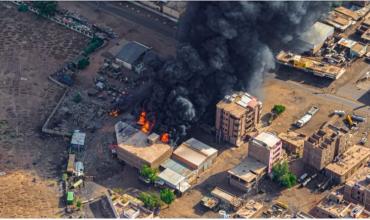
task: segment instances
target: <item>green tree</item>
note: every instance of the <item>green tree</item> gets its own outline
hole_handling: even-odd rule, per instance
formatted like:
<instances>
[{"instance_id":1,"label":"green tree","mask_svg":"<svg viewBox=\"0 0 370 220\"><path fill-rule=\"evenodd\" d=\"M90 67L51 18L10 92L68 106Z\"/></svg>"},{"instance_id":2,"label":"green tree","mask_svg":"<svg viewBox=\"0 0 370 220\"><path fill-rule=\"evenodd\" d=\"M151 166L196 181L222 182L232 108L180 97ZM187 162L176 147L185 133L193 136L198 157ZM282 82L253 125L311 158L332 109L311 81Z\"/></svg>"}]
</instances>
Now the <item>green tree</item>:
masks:
<instances>
[{"instance_id":1,"label":"green tree","mask_svg":"<svg viewBox=\"0 0 370 220\"><path fill-rule=\"evenodd\" d=\"M139 194L139 199L143 202L145 207L151 210L155 209L156 208L160 207L161 203L160 204L160 200L158 196L154 194L151 194L143 192Z\"/></svg>"},{"instance_id":2,"label":"green tree","mask_svg":"<svg viewBox=\"0 0 370 220\"><path fill-rule=\"evenodd\" d=\"M76 206L79 210L82 206L82 202L79 200L78 201L77 199Z\"/></svg>"},{"instance_id":3,"label":"green tree","mask_svg":"<svg viewBox=\"0 0 370 220\"><path fill-rule=\"evenodd\" d=\"M175 200L175 195L173 191L167 188L160 190L160 199L165 203L169 205Z\"/></svg>"},{"instance_id":4,"label":"green tree","mask_svg":"<svg viewBox=\"0 0 370 220\"><path fill-rule=\"evenodd\" d=\"M86 56L92 53L103 44L103 40L101 38L94 36L90 41L89 43L84 50L84 52Z\"/></svg>"},{"instance_id":5,"label":"green tree","mask_svg":"<svg viewBox=\"0 0 370 220\"><path fill-rule=\"evenodd\" d=\"M38 10L41 15L48 16L54 16L57 10L57 2L53 1L36 1L31 4Z\"/></svg>"},{"instance_id":6,"label":"green tree","mask_svg":"<svg viewBox=\"0 0 370 220\"><path fill-rule=\"evenodd\" d=\"M27 5L23 3L18 6L18 11L21 12L27 12L28 10L28 5Z\"/></svg>"},{"instance_id":7,"label":"green tree","mask_svg":"<svg viewBox=\"0 0 370 220\"><path fill-rule=\"evenodd\" d=\"M89 59L88 57L84 57L80 59L77 64L77 68L81 70L86 68L90 63Z\"/></svg>"},{"instance_id":8,"label":"green tree","mask_svg":"<svg viewBox=\"0 0 370 220\"><path fill-rule=\"evenodd\" d=\"M143 177L148 179L153 183L154 183L156 179L157 181L158 175L157 177L158 170L152 168L147 165L143 165L140 171L140 175Z\"/></svg>"},{"instance_id":9,"label":"green tree","mask_svg":"<svg viewBox=\"0 0 370 220\"><path fill-rule=\"evenodd\" d=\"M289 188L295 185L297 180L295 175L294 174L290 172L288 163L286 162L288 161L284 161L283 163L276 164L272 169L273 176L273 180L277 182L283 186Z\"/></svg>"},{"instance_id":10,"label":"green tree","mask_svg":"<svg viewBox=\"0 0 370 220\"><path fill-rule=\"evenodd\" d=\"M285 110L287 108L283 105L277 104L276 106L275 104L272 110L274 112L278 115L282 114Z\"/></svg>"}]
</instances>

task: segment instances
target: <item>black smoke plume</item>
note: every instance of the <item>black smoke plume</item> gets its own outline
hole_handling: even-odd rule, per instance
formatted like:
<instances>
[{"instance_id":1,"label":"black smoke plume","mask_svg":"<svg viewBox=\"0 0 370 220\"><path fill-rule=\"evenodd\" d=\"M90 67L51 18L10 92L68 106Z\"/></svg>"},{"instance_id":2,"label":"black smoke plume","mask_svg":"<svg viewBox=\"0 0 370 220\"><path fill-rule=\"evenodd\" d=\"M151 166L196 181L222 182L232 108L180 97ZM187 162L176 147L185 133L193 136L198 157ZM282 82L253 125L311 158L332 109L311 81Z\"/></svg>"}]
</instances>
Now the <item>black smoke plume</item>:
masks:
<instances>
[{"instance_id":1,"label":"black smoke plume","mask_svg":"<svg viewBox=\"0 0 370 220\"><path fill-rule=\"evenodd\" d=\"M274 68L274 53L281 49L286 49L285 44L292 40L309 27L322 15L329 10L330 2L308 2L298 1L296 2L189 2L185 13L180 22L178 37L179 41L176 58L171 58L164 61L150 54L144 58L147 70L153 76L153 86L150 97L143 104L145 109L156 116L156 125L155 129L160 132L169 132L172 139L176 141L179 137L184 136L189 128L196 123L206 119L213 123L214 118L208 116L215 112L215 103L227 93L234 90L243 90L257 96L261 95L261 86L265 72Z\"/></svg>"}]
</instances>

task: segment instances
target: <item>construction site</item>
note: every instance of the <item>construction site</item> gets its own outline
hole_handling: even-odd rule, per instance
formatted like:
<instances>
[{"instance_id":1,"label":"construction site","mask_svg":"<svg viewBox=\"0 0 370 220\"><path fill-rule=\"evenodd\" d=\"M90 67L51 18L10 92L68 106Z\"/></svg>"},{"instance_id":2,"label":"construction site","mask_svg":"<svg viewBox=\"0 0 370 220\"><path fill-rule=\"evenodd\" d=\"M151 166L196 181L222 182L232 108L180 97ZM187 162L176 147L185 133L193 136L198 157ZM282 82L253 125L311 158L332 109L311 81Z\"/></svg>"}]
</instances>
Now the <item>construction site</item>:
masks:
<instances>
[{"instance_id":1,"label":"construction site","mask_svg":"<svg viewBox=\"0 0 370 220\"><path fill-rule=\"evenodd\" d=\"M156 65L163 65L175 73L184 66L171 68L171 61L164 64L165 57L173 54L195 63L193 68L200 68L186 47L179 52L174 34L183 10L155 4L82 2L58 2L57 12L52 16L45 16L33 3L11 2L0 2L1 41L0 54L0 101L3 105L0 114L0 192L0 217L97 218L257 218L368 217L370 210L366 200L352 196L357 184L361 185L361 193L367 193L370 127L370 88L367 33L369 25L370 5L361 5L332 7L330 11L302 34L299 43L306 51L276 51L273 58L279 66L264 76L258 93L234 90L217 99L208 110L215 113L198 120L180 137L178 127L168 129L175 122L185 126L184 119L162 118L160 114L171 116L178 114L189 116L193 113L170 107L164 111L150 112L152 101L148 97L160 100L173 97L191 97L191 91L185 91L186 84L182 84L167 97L157 83L166 79L173 86L182 77L154 71ZM277 167L286 163L295 179L293 186L283 185L275 176ZM168 202L162 195L167 189L174 198ZM309 43L314 31L319 31L322 36ZM180 99L171 99L175 107ZM148 198L159 201L149 204ZM27 6L26 12L20 9Z\"/></svg>"}]
</instances>

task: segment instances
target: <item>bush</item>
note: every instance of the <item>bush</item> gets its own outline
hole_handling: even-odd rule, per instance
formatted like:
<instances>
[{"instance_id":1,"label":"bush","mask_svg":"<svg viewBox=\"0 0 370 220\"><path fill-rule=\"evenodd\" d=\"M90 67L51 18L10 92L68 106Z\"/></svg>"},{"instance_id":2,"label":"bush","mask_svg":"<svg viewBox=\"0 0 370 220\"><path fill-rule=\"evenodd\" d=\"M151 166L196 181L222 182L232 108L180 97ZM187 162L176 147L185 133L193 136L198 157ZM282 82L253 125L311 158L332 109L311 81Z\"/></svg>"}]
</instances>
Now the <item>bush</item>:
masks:
<instances>
[{"instance_id":1,"label":"bush","mask_svg":"<svg viewBox=\"0 0 370 220\"><path fill-rule=\"evenodd\" d=\"M102 39L97 37L93 37L87 46L84 50L84 52L86 56L92 53L103 44L103 40Z\"/></svg>"},{"instance_id":2,"label":"bush","mask_svg":"<svg viewBox=\"0 0 370 220\"><path fill-rule=\"evenodd\" d=\"M28 10L28 5L27 5L23 3L22 4L18 6L18 11L21 12L27 12Z\"/></svg>"},{"instance_id":3,"label":"bush","mask_svg":"<svg viewBox=\"0 0 370 220\"><path fill-rule=\"evenodd\" d=\"M173 191L167 188L166 188L160 191L160 199L165 203L169 205L175 200L175 195Z\"/></svg>"},{"instance_id":4,"label":"bush","mask_svg":"<svg viewBox=\"0 0 370 220\"><path fill-rule=\"evenodd\" d=\"M288 163L285 161L282 163L276 164L272 169L273 176L273 180L277 182L282 186L290 188L295 185L297 181L296 176L292 173L290 172Z\"/></svg>"},{"instance_id":5,"label":"bush","mask_svg":"<svg viewBox=\"0 0 370 220\"><path fill-rule=\"evenodd\" d=\"M279 105L274 105L273 109L271 110L274 112L278 115L282 114L285 110L287 108L283 105L277 104Z\"/></svg>"},{"instance_id":6,"label":"bush","mask_svg":"<svg viewBox=\"0 0 370 220\"><path fill-rule=\"evenodd\" d=\"M82 207L82 203L79 199L76 203L76 207L80 209Z\"/></svg>"},{"instance_id":7,"label":"bush","mask_svg":"<svg viewBox=\"0 0 370 220\"><path fill-rule=\"evenodd\" d=\"M41 15L48 16L54 16L57 10L57 2L53 1L36 1L31 4L38 10Z\"/></svg>"},{"instance_id":8,"label":"bush","mask_svg":"<svg viewBox=\"0 0 370 220\"><path fill-rule=\"evenodd\" d=\"M145 207L151 210L155 209L156 208L160 207L160 200L157 195L153 194L149 194L149 193L142 192L141 194L140 192L139 198L144 204Z\"/></svg>"},{"instance_id":9,"label":"bush","mask_svg":"<svg viewBox=\"0 0 370 220\"><path fill-rule=\"evenodd\" d=\"M89 59L88 57L83 57L85 58L82 58L78 61L77 66L77 68L81 70L84 69L90 64Z\"/></svg>"},{"instance_id":10,"label":"bush","mask_svg":"<svg viewBox=\"0 0 370 220\"><path fill-rule=\"evenodd\" d=\"M74 97L73 96L73 101L76 103L80 103L82 101L82 97L80 93L76 93Z\"/></svg>"},{"instance_id":11,"label":"bush","mask_svg":"<svg viewBox=\"0 0 370 220\"><path fill-rule=\"evenodd\" d=\"M154 183L155 181L155 179L156 181L158 177L157 175L158 171L157 169L153 169L151 168L147 165L143 165L143 166L140 171L140 174L141 176L150 180L150 182Z\"/></svg>"}]
</instances>

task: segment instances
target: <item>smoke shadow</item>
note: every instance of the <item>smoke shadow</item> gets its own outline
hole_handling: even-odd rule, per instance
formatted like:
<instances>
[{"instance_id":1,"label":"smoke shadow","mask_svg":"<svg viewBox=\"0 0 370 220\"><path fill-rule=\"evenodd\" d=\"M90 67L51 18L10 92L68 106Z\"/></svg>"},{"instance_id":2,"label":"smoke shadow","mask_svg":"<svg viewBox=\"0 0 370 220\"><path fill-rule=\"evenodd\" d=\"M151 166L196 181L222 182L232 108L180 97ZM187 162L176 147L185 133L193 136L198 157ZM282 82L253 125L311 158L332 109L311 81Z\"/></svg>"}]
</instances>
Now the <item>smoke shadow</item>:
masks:
<instances>
[{"instance_id":1,"label":"smoke shadow","mask_svg":"<svg viewBox=\"0 0 370 220\"><path fill-rule=\"evenodd\" d=\"M319 88L325 88L329 86L330 86L333 81L329 79L316 76L311 73L309 73L297 70L290 67L285 66L281 65L278 65L275 70L276 75L275 78L283 81L287 81L289 80L297 82L301 84L312 86Z\"/></svg>"}]
</instances>

